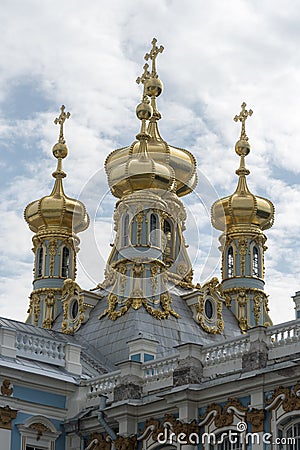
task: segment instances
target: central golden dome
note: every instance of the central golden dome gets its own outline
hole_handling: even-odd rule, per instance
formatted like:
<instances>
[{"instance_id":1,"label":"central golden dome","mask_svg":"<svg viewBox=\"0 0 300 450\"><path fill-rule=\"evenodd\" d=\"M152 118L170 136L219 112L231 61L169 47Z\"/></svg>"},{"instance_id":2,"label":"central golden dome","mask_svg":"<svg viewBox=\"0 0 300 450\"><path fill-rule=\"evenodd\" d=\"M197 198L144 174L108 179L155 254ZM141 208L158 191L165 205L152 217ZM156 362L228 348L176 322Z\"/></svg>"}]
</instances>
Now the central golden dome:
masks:
<instances>
[{"instance_id":1,"label":"central golden dome","mask_svg":"<svg viewBox=\"0 0 300 450\"><path fill-rule=\"evenodd\" d=\"M179 197L186 195L193 191L197 184L196 161L193 155L187 150L172 146L162 139L158 129L156 118L151 118L148 128L149 139L147 142L147 150L149 157L155 163L167 165L173 170L176 184L174 191ZM108 175L108 180L113 194L117 197L121 197L124 193L119 183L127 185L126 179L127 175L125 171L126 164L131 158L136 159L140 151L140 141L135 141L131 146L113 151L107 158L105 164L105 168Z\"/></svg>"},{"instance_id":2,"label":"central golden dome","mask_svg":"<svg viewBox=\"0 0 300 450\"><path fill-rule=\"evenodd\" d=\"M149 120L145 141L146 141L147 163L141 141L138 134L137 140L129 146L114 151L106 158L105 167L112 194L120 198L135 190L143 189L147 187L171 190L179 196L183 196L191 192L197 184L196 163L194 156L187 150L172 146L163 140L159 132L157 122L161 117L156 107L156 98L162 93L163 85L156 72L155 62L157 55L163 51L163 47L156 47L157 40L153 38L151 51L145 55L145 60L152 59L152 72L148 71L149 65L145 63L143 75L137 79L138 83L142 82L144 86L143 102L137 107L137 115L142 120ZM151 105L146 100L149 96L151 100ZM143 152L144 157L140 159Z\"/></svg>"}]
</instances>

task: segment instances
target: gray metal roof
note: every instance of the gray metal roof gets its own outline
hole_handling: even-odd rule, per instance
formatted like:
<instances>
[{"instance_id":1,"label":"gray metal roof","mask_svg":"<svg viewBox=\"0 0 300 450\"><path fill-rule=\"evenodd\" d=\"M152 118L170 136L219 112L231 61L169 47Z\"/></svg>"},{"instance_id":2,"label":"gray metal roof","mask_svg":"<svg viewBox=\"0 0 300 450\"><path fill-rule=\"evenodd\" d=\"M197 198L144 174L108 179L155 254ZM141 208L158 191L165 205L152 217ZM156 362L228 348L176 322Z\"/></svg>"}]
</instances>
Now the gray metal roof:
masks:
<instances>
[{"instance_id":1,"label":"gray metal roof","mask_svg":"<svg viewBox=\"0 0 300 450\"><path fill-rule=\"evenodd\" d=\"M163 357L175 351L174 347L180 344L187 343L194 343L206 345L224 341L235 336L240 336L241 332L236 319L228 308L223 307L223 319L225 323L225 328L221 335L207 333L194 321L191 310L183 299L179 295L187 292L176 287L172 289L172 306L181 317L178 319L172 316L170 318L159 320L150 315L143 307L137 310L130 308L124 315L113 321L106 317L99 320L99 316L107 306L106 298L102 298L96 306L91 312L89 319L75 334L79 344L82 338L98 350L114 364L116 364L129 358L129 350L128 341L141 337L145 337L158 341L157 357Z\"/></svg>"}]
</instances>

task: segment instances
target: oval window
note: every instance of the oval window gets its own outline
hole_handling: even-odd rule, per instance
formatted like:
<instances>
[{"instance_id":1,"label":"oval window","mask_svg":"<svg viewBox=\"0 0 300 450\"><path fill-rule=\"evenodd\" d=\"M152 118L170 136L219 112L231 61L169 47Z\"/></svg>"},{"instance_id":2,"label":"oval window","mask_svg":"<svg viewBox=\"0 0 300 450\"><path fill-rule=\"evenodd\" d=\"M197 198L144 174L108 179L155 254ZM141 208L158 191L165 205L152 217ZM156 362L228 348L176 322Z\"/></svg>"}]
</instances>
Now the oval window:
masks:
<instances>
[{"instance_id":1,"label":"oval window","mask_svg":"<svg viewBox=\"0 0 300 450\"><path fill-rule=\"evenodd\" d=\"M79 309L79 307L77 299L74 299L72 303L71 310L71 315L72 319L75 319L77 317Z\"/></svg>"},{"instance_id":2,"label":"oval window","mask_svg":"<svg viewBox=\"0 0 300 450\"><path fill-rule=\"evenodd\" d=\"M205 303L204 307L205 311L205 314L208 319L210 319L214 316L213 315L214 310L213 305L211 300L206 300Z\"/></svg>"}]
</instances>

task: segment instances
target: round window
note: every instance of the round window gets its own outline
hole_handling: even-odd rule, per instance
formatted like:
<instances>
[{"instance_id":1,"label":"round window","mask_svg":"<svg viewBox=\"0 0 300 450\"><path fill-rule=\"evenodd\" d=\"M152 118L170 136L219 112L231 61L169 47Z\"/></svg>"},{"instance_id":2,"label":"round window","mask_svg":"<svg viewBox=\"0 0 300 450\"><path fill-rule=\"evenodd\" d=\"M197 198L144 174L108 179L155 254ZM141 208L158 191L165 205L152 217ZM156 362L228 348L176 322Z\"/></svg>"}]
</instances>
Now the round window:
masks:
<instances>
[{"instance_id":1,"label":"round window","mask_svg":"<svg viewBox=\"0 0 300 450\"><path fill-rule=\"evenodd\" d=\"M72 319L75 319L77 317L78 313L79 307L77 299L74 299L71 306L71 315Z\"/></svg>"},{"instance_id":2,"label":"round window","mask_svg":"<svg viewBox=\"0 0 300 450\"><path fill-rule=\"evenodd\" d=\"M207 299L205 302L204 308L205 310L205 314L208 319L211 319L213 317L214 309L213 304L211 300Z\"/></svg>"}]
</instances>

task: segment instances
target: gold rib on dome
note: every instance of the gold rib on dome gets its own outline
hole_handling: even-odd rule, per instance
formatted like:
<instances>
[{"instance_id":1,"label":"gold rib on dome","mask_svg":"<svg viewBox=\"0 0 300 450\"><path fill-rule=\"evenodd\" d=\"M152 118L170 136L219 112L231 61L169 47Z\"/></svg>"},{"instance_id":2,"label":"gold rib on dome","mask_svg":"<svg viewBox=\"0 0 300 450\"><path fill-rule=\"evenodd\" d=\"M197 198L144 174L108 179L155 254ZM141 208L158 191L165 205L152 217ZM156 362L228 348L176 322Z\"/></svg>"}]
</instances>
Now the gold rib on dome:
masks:
<instances>
[{"instance_id":1,"label":"gold rib on dome","mask_svg":"<svg viewBox=\"0 0 300 450\"><path fill-rule=\"evenodd\" d=\"M235 146L235 151L240 157L240 165L236 172L239 177L237 188L234 193L215 202L212 207L212 223L214 227L222 231L226 231L230 226L254 226L258 227L262 230L266 230L272 226L274 221L274 207L271 201L265 198L257 196L251 193L247 184L246 177L250 172L245 165L245 157L250 153L250 146L245 128L245 123L248 117L252 115L252 110L247 111L245 102L241 105L242 109L240 113L234 117L234 121L240 121L242 125L240 138Z\"/></svg>"},{"instance_id":2,"label":"gold rib on dome","mask_svg":"<svg viewBox=\"0 0 300 450\"><path fill-rule=\"evenodd\" d=\"M60 125L60 130L58 142L54 146L52 152L57 160L57 167L52 175L55 179L54 187L50 195L34 201L27 206L24 213L25 219L31 230L36 233L41 232L58 230L63 232L76 233L83 231L89 226L89 217L83 203L77 200L68 197L64 192L62 180L66 177L66 173L62 169L62 160L68 155L68 149L65 142L63 130L65 121L70 117L70 113L65 111L65 106L62 104L60 116L54 120L54 123Z\"/></svg>"},{"instance_id":3,"label":"gold rib on dome","mask_svg":"<svg viewBox=\"0 0 300 450\"><path fill-rule=\"evenodd\" d=\"M147 120L149 121L147 132L147 154L149 159L154 162L170 169L174 175L175 181L167 189L172 190L179 196L185 195L191 192L197 184L196 163L194 156L189 151L169 145L161 136L158 127L158 121L161 117L156 104L156 98L163 92L163 84L158 76L156 66L156 61L158 54L163 52L164 46L157 47L157 39L152 39L152 48L145 56L145 61L151 61L151 71L149 71L149 64L145 63L143 75L137 78L137 84L142 83L144 90L144 97L150 97L152 113ZM130 179L127 183L128 175L124 170L127 162L131 159L136 159L140 151L141 142L138 138L131 146L116 150L108 156L105 163L105 167L108 177L108 181L112 192L115 196L120 198L131 190L125 187L130 184ZM165 189L162 185L160 188Z\"/></svg>"}]
</instances>

